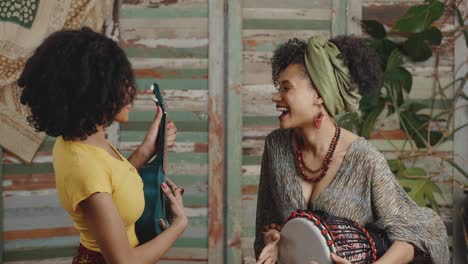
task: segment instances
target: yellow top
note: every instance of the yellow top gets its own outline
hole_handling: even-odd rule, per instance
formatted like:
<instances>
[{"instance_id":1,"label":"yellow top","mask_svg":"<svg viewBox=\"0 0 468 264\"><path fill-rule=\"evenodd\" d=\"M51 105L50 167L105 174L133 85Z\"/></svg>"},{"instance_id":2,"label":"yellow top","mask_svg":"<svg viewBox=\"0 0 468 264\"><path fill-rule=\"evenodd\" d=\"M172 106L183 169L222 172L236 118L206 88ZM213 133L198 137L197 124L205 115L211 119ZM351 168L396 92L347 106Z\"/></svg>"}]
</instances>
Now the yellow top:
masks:
<instances>
[{"instance_id":1,"label":"yellow top","mask_svg":"<svg viewBox=\"0 0 468 264\"><path fill-rule=\"evenodd\" d=\"M78 205L92 194L101 192L110 193L125 226L130 244L134 247L138 245L138 241L135 231L135 223L141 215L144 209L144 203L143 183L137 171L131 163L125 158L110 144L109 144L119 156L121 159L117 159L101 148L83 143L71 141L65 141L62 137L58 137L53 148L53 163L54 167L57 193L63 208L68 212L80 234L80 242L88 249L100 252L99 248L96 241L90 231L87 223L82 211Z\"/></svg>"}]
</instances>

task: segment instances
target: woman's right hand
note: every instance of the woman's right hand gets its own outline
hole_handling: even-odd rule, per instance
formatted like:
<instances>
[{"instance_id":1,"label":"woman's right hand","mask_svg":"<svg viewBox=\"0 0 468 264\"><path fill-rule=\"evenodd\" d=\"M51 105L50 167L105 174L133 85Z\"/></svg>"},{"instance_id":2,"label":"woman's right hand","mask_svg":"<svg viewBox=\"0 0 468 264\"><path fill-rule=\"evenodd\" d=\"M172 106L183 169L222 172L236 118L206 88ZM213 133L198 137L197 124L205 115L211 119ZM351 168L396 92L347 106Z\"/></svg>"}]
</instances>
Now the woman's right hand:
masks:
<instances>
[{"instance_id":1,"label":"woman's right hand","mask_svg":"<svg viewBox=\"0 0 468 264\"><path fill-rule=\"evenodd\" d=\"M278 256L278 247L277 243L279 242L280 238L280 232L275 229L271 229L263 233L264 236L265 246L261 252L257 261L257 264L274 264L277 262Z\"/></svg>"},{"instance_id":2,"label":"woman's right hand","mask_svg":"<svg viewBox=\"0 0 468 264\"><path fill-rule=\"evenodd\" d=\"M183 229L187 227L188 223L188 219L185 213L181 191L179 187L170 180L168 178L167 183L162 183L161 187L163 191L167 197L169 201L173 217L171 224L171 226L177 226Z\"/></svg>"}]
</instances>

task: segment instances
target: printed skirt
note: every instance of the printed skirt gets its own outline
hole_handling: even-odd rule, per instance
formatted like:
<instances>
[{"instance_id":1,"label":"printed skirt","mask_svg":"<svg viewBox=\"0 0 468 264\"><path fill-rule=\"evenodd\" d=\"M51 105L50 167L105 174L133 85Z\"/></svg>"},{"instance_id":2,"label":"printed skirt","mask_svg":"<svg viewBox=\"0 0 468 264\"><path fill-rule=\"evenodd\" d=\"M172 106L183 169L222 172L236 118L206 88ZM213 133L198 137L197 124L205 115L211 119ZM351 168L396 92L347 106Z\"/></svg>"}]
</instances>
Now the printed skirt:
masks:
<instances>
[{"instance_id":1,"label":"printed skirt","mask_svg":"<svg viewBox=\"0 0 468 264\"><path fill-rule=\"evenodd\" d=\"M105 260L103 256L100 252L93 251L89 249L88 249L81 244L80 245L73 259L73 260L72 264L106 264Z\"/></svg>"}]
</instances>

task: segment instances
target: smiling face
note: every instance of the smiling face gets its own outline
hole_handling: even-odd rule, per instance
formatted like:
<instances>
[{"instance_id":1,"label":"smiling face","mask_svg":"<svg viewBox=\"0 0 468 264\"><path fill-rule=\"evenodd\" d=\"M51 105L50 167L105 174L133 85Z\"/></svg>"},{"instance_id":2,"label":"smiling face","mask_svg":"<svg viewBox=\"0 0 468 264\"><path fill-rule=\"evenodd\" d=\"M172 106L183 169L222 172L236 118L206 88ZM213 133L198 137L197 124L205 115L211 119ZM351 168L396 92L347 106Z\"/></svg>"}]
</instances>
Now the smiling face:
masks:
<instances>
[{"instance_id":1,"label":"smiling face","mask_svg":"<svg viewBox=\"0 0 468 264\"><path fill-rule=\"evenodd\" d=\"M314 119L322 109L322 100L313 86L307 74L303 65L299 64L290 64L284 71L280 73L278 80L278 91L273 95L272 100L276 105L276 109L281 113L279 117L280 121L280 127L284 129L287 128L301 128L309 126L312 126Z\"/></svg>"}]
</instances>

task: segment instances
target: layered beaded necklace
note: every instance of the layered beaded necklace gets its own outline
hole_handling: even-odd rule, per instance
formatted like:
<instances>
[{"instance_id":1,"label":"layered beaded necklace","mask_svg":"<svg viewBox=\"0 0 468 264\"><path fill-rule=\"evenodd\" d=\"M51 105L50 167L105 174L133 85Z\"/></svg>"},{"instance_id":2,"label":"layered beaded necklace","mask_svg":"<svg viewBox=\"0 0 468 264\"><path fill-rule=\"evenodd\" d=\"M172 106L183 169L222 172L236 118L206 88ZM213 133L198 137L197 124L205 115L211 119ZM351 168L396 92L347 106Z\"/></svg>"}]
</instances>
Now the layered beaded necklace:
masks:
<instances>
[{"instance_id":1,"label":"layered beaded necklace","mask_svg":"<svg viewBox=\"0 0 468 264\"><path fill-rule=\"evenodd\" d=\"M297 162L301 175L306 181L311 182L317 182L325 177L330 167L330 163L332 162L334 153L340 137L341 131L340 127L335 122L335 133L331 143L328 151L323 161L321 166L317 169L310 169L306 164L304 160L303 152L304 146L302 141L298 141L297 152L296 159L297 157ZM305 174L304 168L308 169L312 174L316 173L321 172L318 177L312 177Z\"/></svg>"}]
</instances>

